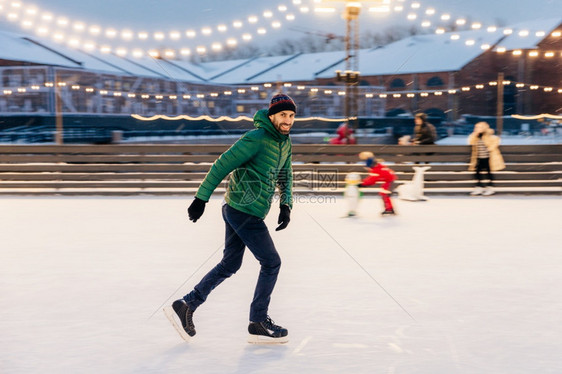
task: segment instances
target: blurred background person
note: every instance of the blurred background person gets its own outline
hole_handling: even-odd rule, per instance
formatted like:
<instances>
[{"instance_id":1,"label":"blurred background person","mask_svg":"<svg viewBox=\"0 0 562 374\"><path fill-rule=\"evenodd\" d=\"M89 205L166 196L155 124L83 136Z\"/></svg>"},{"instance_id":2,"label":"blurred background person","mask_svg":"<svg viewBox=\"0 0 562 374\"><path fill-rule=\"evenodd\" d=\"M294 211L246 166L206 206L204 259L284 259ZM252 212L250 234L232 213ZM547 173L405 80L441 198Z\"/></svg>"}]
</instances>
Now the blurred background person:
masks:
<instances>
[{"instance_id":1,"label":"blurred background person","mask_svg":"<svg viewBox=\"0 0 562 374\"><path fill-rule=\"evenodd\" d=\"M410 144L419 145L429 145L434 144L437 139L437 135L435 127L427 121L427 115L424 113L417 113L414 118L414 131L413 138Z\"/></svg>"},{"instance_id":2,"label":"blurred background person","mask_svg":"<svg viewBox=\"0 0 562 374\"><path fill-rule=\"evenodd\" d=\"M469 194L474 195L482 195L486 196L494 194L493 185L493 176L492 171L497 171L505 168L505 164L499 148L500 138L494 134L494 130L490 128L488 123L484 122L478 122L475 126L473 131L468 138L468 144L472 146L471 157L469 167L469 171L475 171L475 177L477 181L476 188ZM484 178L483 173L486 170L488 182L486 189L483 182Z\"/></svg>"},{"instance_id":3,"label":"blurred background person","mask_svg":"<svg viewBox=\"0 0 562 374\"><path fill-rule=\"evenodd\" d=\"M376 160L374 154L371 152L366 151L359 154L359 159L364 160L369 171L369 175L364 179L358 187L368 187L382 181L381 190L378 192L382 199L384 207L384 211L381 213L383 216L396 214L390 197L394 187L394 182L397 178L394 171Z\"/></svg>"}]
</instances>

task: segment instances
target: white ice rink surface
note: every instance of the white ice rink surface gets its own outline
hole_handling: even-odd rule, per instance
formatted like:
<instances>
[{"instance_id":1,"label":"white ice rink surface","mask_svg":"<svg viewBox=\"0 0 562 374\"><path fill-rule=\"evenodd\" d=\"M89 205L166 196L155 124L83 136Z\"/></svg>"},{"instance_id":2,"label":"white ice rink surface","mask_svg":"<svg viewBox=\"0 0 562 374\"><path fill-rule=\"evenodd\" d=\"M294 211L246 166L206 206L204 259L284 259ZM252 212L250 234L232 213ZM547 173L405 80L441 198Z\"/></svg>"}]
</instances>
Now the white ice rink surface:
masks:
<instances>
[{"instance_id":1,"label":"white ice rink surface","mask_svg":"<svg viewBox=\"0 0 562 374\"><path fill-rule=\"evenodd\" d=\"M344 220L345 201L328 197L315 201L302 198L294 207L290 225L285 231L274 232L278 209L273 208L267 221L283 263L270 308L272 319L289 329L290 343L279 346L254 346L246 343L249 306L258 272L257 262L248 251L240 271L217 288L194 315L197 334L189 343L183 342L162 313L160 307L187 293L220 259L224 237L220 196L211 200L202 219L194 225L185 218L190 197L0 197L0 373L430 373L561 373L562 369L562 201L559 196L508 196L474 197L433 197L430 202L395 202L399 216L386 218L380 217L381 203L377 197L363 199L358 218Z\"/></svg>"}]
</instances>

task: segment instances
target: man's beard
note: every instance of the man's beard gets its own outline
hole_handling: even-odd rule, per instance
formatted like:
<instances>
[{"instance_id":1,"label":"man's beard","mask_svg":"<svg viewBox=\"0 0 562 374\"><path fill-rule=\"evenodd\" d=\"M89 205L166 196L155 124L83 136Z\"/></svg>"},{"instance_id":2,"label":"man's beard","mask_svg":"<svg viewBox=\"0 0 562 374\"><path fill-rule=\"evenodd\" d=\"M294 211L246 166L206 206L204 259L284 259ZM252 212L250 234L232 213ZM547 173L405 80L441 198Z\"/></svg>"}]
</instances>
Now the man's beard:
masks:
<instances>
[{"instance_id":1,"label":"man's beard","mask_svg":"<svg viewBox=\"0 0 562 374\"><path fill-rule=\"evenodd\" d=\"M287 124L283 122L279 122L281 123L275 123L274 126L277 130L279 132L284 135L288 135L290 132L290 128L291 130L292 126L289 126L289 128L285 130L283 128L282 130L282 125Z\"/></svg>"}]
</instances>

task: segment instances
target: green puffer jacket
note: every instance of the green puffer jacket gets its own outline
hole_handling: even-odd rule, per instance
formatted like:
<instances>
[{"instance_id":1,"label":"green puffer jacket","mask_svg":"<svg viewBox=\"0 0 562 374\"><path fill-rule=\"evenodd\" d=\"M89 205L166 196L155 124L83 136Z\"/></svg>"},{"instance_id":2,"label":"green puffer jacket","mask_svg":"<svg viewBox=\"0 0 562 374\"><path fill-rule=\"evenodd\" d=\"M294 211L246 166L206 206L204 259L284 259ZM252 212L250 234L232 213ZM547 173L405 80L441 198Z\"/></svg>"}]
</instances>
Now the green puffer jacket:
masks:
<instances>
[{"instance_id":1,"label":"green puffer jacket","mask_svg":"<svg viewBox=\"0 0 562 374\"><path fill-rule=\"evenodd\" d=\"M264 219L270 209L276 185L280 188L280 205L286 204L292 208L292 169L291 158L292 146L289 136L279 133L268 118L267 110L259 110L254 117L254 125L256 129L249 131L244 135L215 161L195 195L201 200L208 201L211 195L221 181L232 172L225 197L226 203L237 210Z\"/></svg>"}]
</instances>

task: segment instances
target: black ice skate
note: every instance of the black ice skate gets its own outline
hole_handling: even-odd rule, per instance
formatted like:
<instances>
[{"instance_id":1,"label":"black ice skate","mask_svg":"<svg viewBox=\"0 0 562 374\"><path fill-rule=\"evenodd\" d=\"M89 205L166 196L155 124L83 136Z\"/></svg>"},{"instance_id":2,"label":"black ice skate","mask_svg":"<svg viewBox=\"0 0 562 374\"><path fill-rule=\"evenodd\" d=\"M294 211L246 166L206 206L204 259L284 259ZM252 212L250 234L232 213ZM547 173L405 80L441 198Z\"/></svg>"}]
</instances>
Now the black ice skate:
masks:
<instances>
[{"instance_id":1,"label":"black ice skate","mask_svg":"<svg viewBox=\"0 0 562 374\"><path fill-rule=\"evenodd\" d=\"M254 344L282 344L288 342L288 330L279 326L274 324L274 323L269 316L265 321L259 322L250 322L248 328L249 334L248 342Z\"/></svg>"},{"instance_id":2,"label":"black ice skate","mask_svg":"<svg viewBox=\"0 0 562 374\"><path fill-rule=\"evenodd\" d=\"M187 341L196 334L195 328L193 322L193 311L186 303L182 298L173 302L172 307L164 307L164 313L183 339ZM177 323L174 314L178 317L181 324L181 328Z\"/></svg>"},{"instance_id":3,"label":"black ice skate","mask_svg":"<svg viewBox=\"0 0 562 374\"><path fill-rule=\"evenodd\" d=\"M395 211L392 209L388 209L390 210L386 210L381 213L382 216L385 216L396 215Z\"/></svg>"}]
</instances>

